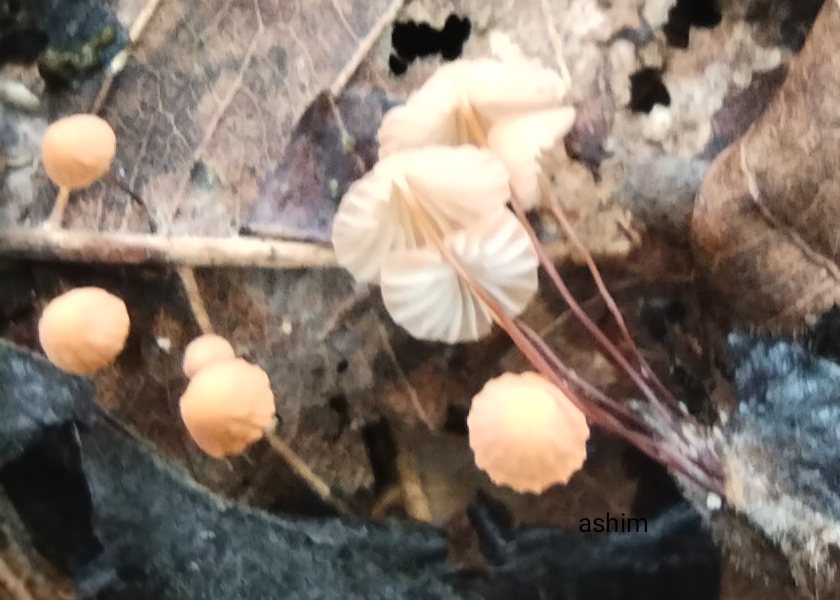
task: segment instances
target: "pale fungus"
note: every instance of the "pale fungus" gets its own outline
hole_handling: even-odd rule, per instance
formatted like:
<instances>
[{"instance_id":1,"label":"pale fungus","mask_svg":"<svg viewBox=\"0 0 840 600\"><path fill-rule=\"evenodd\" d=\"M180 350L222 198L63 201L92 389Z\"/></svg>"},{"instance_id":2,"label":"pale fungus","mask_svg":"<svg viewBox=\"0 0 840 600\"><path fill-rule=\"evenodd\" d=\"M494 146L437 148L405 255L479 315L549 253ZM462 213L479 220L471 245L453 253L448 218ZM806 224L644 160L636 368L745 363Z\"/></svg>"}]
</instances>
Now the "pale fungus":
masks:
<instances>
[{"instance_id":1,"label":"pale fungus","mask_svg":"<svg viewBox=\"0 0 840 600\"><path fill-rule=\"evenodd\" d=\"M569 106L555 109L514 116L499 120L491 128L487 137L487 147L503 161L508 171L513 192L526 210L534 208L539 204L541 196L538 178L542 170L539 159L543 152L552 148L558 140L569 132L575 122L575 110Z\"/></svg>"},{"instance_id":2,"label":"pale fungus","mask_svg":"<svg viewBox=\"0 0 840 600\"><path fill-rule=\"evenodd\" d=\"M116 152L116 133L104 119L92 114L76 114L57 120L48 127L42 139L42 159L47 176L59 189L54 208L47 225L55 227L60 226L70 193L87 187L102 177L109 171Z\"/></svg>"},{"instance_id":3,"label":"pale fungus","mask_svg":"<svg viewBox=\"0 0 840 600\"><path fill-rule=\"evenodd\" d=\"M226 339L216 334L204 334L191 341L185 349L183 361L183 370L186 376L191 379L202 369L214 363L235 359L234 349Z\"/></svg>"},{"instance_id":4,"label":"pale fungus","mask_svg":"<svg viewBox=\"0 0 840 600\"><path fill-rule=\"evenodd\" d=\"M350 187L342 200L333 222L332 239L338 263L348 270L358 281L377 283L382 263L389 254L396 250L424 247L431 242L430 235L445 236L476 220L482 215L504 206L510 196L508 175L503 164L488 151L469 146L453 147L435 146L399 153L379 161L371 171Z\"/></svg>"},{"instance_id":5,"label":"pale fungus","mask_svg":"<svg viewBox=\"0 0 840 600\"><path fill-rule=\"evenodd\" d=\"M263 369L242 359L233 359L211 364L200 370L192 379L180 400L180 412L188 432L199 448L212 457L219 459L240 454L264 436L274 424L275 410L274 397L268 376Z\"/></svg>"},{"instance_id":6,"label":"pale fungus","mask_svg":"<svg viewBox=\"0 0 840 600\"><path fill-rule=\"evenodd\" d=\"M440 67L404 104L389 111L384 117L378 134L380 158L408 149L436 145L456 145L467 144L484 145L487 133L494 123L506 117L560 107L569 87L555 71L530 63L508 63L488 58L482 59L462 59Z\"/></svg>"},{"instance_id":7,"label":"pale fungus","mask_svg":"<svg viewBox=\"0 0 840 600\"><path fill-rule=\"evenodd\" d=\"M586 457L586 443L589 437L589 428L583 414L563 392L537 373L528 372L519 374L506 373L489 381L473 399L468 417L469 439L477 466L488 474L495 483L508 486L519 492L541 493L552 485L566 483L582 466Z\"/></svg>"},{"instance_id":8,"label":"pale fungus","mask_svg":"<svg viewBox=\"0 0 840 600\"><path fill-rule=\"evenodd\" d=\"M455 268L435 246L423 248L395 251L386 258L382 266L380 283L384 304L394 321L418 339L451 343L475 341L491 332L493 320L487 306L475 296ZM477 282L498 302L507 314L517 317L527 306L538 289L538 257L525 229L516 217L506 208L496 208L466 227L443 238L443 243Z\"/></svg>"},{"instance_id":9,"label":"pale fungus","mask_svg":"<svg viewBox=\"0 0 840 600\"><path fill-rule=\"evenodd\" d=\"M48 359L59 368L68 373L80 375L89 375L112 363L124 348L130 329L130 320L126 306L121 299L100 288L94 287L81 287L69 291L53 299L43 311L38 327L40 343Z\"/></svg>"}]
</instances>

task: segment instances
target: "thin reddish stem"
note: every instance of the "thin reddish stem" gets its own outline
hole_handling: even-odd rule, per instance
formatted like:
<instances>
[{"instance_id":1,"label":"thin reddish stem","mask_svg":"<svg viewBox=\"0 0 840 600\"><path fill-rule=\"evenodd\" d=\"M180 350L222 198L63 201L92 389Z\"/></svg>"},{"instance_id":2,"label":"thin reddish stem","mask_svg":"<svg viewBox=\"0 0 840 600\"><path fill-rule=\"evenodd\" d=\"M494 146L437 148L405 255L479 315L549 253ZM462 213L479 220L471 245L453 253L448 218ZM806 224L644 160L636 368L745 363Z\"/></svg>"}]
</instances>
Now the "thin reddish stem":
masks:
<instances>
[{"instance_id":1,"label":"thin reddish stem","mask_svg":"<svg viewBox=\"0 0 840 600\"><path fill-rule=\"evenodd\" d=\"M601 296L618 327L633 357L638 364L642 375L656 387L662 398L674 407L679 408L679 403L670 391L657 376L638 348L614 299L608 290L597 266L591 254L580 240L570 223L563 209L552 193L544 175L539 174L539 184L543 197L552 214L560 224L568 238L583 258Z\"/></svg>"},{"instance_id":2,"label":"thin reddish stem","mask_svg":"<svg viewBox=\"0 0 840 600\"><path fill-rule=\"evenodd\" d=\"M666 422L676 426L674 422L674 416L659 399L647 383L632 366L626 358L597 326L590 318L575 299L543 247L534 229L528 221L520 202L514 195L512 204L516 213L526 230L537 253L539 260L558 292L581 323L594 338L607 354L633 382L645 398Z\"/></svg>"}]
</instances>

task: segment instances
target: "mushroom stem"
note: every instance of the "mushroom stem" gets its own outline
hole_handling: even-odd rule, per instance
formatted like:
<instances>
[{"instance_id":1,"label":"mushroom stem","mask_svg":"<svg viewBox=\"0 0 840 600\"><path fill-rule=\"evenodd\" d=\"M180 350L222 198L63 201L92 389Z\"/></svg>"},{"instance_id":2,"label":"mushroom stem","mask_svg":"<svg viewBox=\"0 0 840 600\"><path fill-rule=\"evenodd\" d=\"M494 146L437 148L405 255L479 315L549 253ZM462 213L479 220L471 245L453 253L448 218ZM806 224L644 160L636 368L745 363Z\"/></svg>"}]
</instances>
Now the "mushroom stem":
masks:
<instances>
[{"instance_id":1,"label":"mushroom stem","mask_svg":"<svg viewBox=\"0 0 840 600\"><path fill-rule=\"evenodd\" d=\"M307 483L323 502L336 510L338 514L353 517L354 513L347 504L334 495L329 485L309 468L309 467L277 433L273 427L265 431L265 438L274 451L282 457L286 463L295 474Z\"/></svg>"},{"instance_id":2,"label":"mushroom stem","mask_svg":"<svg viewBox=\"0 0 840 600\"><path fill-rule=\"evenodd\" d=\"M437 247L443 246L443 235L440 229L420 203L414 194L409 190L403 191L403 197L409 210L423 237Z\"/></svg>"},{"instance_id":3,"label":"mushroom stem","mask_svg":"<svg viewBox=\"0 0 840 600\"><path fill-rule=\"evenodd\" d=\"M194 269L183 267L176 270L181 281L190 307L190 308L203 335L214 333L213 325L208 312L195 277Z\"/></svg>"},{"instance_id":4,"label":"mushroom stem","mask_svg":"<svg viewBox=\"0 0 840 600\"><path fill-rule=\"evenodd\" d=\"M679 404L674 396L656 375L640 351L630 333L614 299L607 288L591 254L581 241L575 232L558 200L554 195L544 174L539 172L538 180L544 203L561 226L566 236L584 260L600 295L618 327L621 334L633 358L637 363L643 377L655 386L662 398L673 407L678 408Z\"/></svg>"},{"instance_id":5,"label":"mushroom stem","mask_svg":"<svg viewBox=\"0 0 840 600\"><path fill-rule=\"evenodd\" d=\"M45 228L61 228L63 220L64 213L69 201L70 189L64 186L60 186L53 209L49 218L44 225Z\"/></svg>"},{"instance_id":6,"label":"mushroom stem","mask_svg":"<svg viewBox=\"0 0 840 600\"><path fill-rule=\"evenodd\" d=\"M535 231L528 221L521 203L512 192L513 208L529 235L542 265L560 295L581 323L598 343L602 349L620 368L631 380L644 397L664 420L670 425L676 427L675 417L666 407L649 386L645 380L633 367L626 358L589 317L577 302L553 263L546 253Z\"/></svg>"}]
</instances>

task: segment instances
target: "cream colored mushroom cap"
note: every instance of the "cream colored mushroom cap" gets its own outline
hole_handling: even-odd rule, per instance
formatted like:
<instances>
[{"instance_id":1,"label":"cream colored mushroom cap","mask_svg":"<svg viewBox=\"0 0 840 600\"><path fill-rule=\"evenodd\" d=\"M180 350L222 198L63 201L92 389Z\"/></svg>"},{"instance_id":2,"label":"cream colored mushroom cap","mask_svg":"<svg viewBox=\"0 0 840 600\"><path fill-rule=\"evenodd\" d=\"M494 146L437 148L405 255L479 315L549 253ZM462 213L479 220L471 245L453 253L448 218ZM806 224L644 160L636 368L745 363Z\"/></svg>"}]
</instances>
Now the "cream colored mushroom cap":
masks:
<instances>
[{"instance_id":1,"label":"cream colored mushroom cap","mask_svg":"<svg viewBox=\"0 0 840 600\"><path fill-rule=\"evenodd\" d=\"M506 373L489 381L473 399L468 418L469 438L477 466L488 474L496 484L508 486L519 492L540 493L553 485L565 483L580 469L585 460L589 429L584 416L561 391L537 373L528 372L519 374Z\"/></svg>"},{"instance_id":2,"label":"cream colored mushroom cap","mask_svg":"<svg viewBox=\"0 0 840 600\"><path fill-rule=\"evenodd\" d=\"M559 139L567 134L574 124L576 113L573 107L562 108L519 115L502 119L495 123L490 130L487 139L487 145L504 163L508 170L512 189L527 211L534 208L540 203L541 196L538 179L541 168L539 161L542 152L551 149Z\"/></svg>"},{"instance_id":3,"label":"cream colored mushroom cap","mask_svg":"<svg viewBox=\"0 0 840 600\"><path fill-rule=\"evenodd\" d=\"M380 284L384 304L394 321L418 339L451 343L475 341L487 335L492 329L493 321L487 306L472 294L466 283L461 280L454 268L436 249L430 247L394 252L383 263ZM473 223L447 237L444 242L480 285L512 316L518 315L527 307L538 288L538 258L527 232L517 218L507 208L498 208L479 218Z\"/></svg>"},{"instance_id":4,"label":"cream colored mushroom cap","mask_svg":"<svg viewBox=\"0 0 840 600\"><path fill-rule=\"evenodd\" d=\"M183 370L186 376L191 379L198 372L205 367L218 362L234 359L236 354L230 343L224 337L214 334L204 334L191 341L185 349L183 361Z\"/></svg>"},{"instance_id":5,"label":"cream colored mushroom cap","mask_svg":"<svg viewBox=\"0 0 840 600\"><path fill-rule=\"evenodd\" d=\"M378 135L380 158L408 149L434 145L460 145L470 142L464 120L464 111L471 111L486 132L500 118L559 107L569 89L557 72L529 63L511 64L488 58L458 60L439 67L420 89L413 93L402 106L391 109L383 118Z\"/></svg>"},{"instance_id":6,"label":"cream colored mushroom cap","mask_svg":"<svg viewBox=\"0 0 840 600\"><path fill-rule=\"evenodd\" d=\"M57 185L72 190L81 189L87 187L102 177L110 168L116 153L116 134L107 121L93 114L76 114L58 120L49 125L42 139L42 159L47 176Z\"/></svg>"},{"instance_id":7,"label":"cream colored mushroom cap","mask_svg":"<svg viewBox=\"0 0 840 600\"><path fill-rule=\"evenodd\" d=\"M220 459L229 456L240 454L261 438L273 422L275 413L274 397L268 376L263 369L241 358L212 364L201 370L194 376L180 400L180 412L188 432L199 447L210 456Z\"/></svg>"},{"instance_id":8,"label":"cream colored mushroom cap","mask_svg":"<svg viewBox=\"0 0 840 600\"><path fill-rule=\"evenodd\" d=\"M392 251L420 247L427 243L410 204L414 202L445 235L473 221L486 212L504 206L510 195L508 174L502 162L489 151L467 146L456 147L434 146L394 154L382 160L364 177L351 185L341 202L332 226L332 241L338 263L345 268L359 281L378 282L383 261Z\"/></svg>"},{"instance_id":9,"label":"cream colored mushroom cap","mask_svg":"<svg viewBox=\"0 0 840 600\"><path fill-rule=\"evenodd\" d=\"M118 297L98 287L79 287L71 290L53 299L44 310L39 321L38 328L40 343L48 359L59 368L68 373L79 375L89 375L112 363L123 350L130 331L130 320L125 303Z\"/></svg>"}]
</instances>

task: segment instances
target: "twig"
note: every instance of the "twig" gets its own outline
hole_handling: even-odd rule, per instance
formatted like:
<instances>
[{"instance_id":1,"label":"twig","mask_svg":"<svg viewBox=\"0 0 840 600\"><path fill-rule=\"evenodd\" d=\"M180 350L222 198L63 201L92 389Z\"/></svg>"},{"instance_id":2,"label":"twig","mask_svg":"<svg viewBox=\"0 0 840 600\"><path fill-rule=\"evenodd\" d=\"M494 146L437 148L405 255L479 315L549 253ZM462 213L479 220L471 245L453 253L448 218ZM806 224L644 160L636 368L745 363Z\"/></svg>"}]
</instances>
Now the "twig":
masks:
<instances>
[{"instance_id":1,"label":"twig","mask_svg":"<svg viewBox=\"0 0 840 600\"><path fill-rule=\"evenodd\" d=\"M169 237L160 235L100 232L19 227L21 228L0 228L0 257L36 260L131 265L202 267L230 267L284 269L298 269L336 266L333 249L315 244L277 241L243 237L215 238L192 236Z\"/></svg>"},{"instance_id":2,"label":"twig","mask_svg":"<svg viewBox=\"0 0 840 600\"><path fill-rule=\"evenodd\" d=\"M214 333L214 328L202 296L193 270L189 268L178 268L178 275L182 283L183 288L192 312L200 329L203 334L210 334Z\"/></svg>"},{"instance_id":3,"label":"twig","mask_svg":"<svg viewBox=\"0 0 840 600\"><path fill-rule=\"evenodd\" d=\"M305 481L312 490L327 504L333 507L340 515L353 516L353 511L343 501L334 495L329 485L313 472L310 468L273 429L266 433L265 438L273 449L282 457L295 474Z\"/></svg>"},{"instance_id":4,"label":"twig","mask_svg":"<svg viewBox=\"0 0 840 600\"><path fill-rule=\"evenodd\" d=\"M432 512L420 478L415 460L398 445L395 463L400 485L403 504L409 516L418 521L431 523L433 519Z\"/></svg>"},{"instance_id":5,"label":"twig","mask_svg":"<svg viewBox=\"0 0 840 600\"><path fill-rule=\"evenodd\" d=\"M421 402L418 394L415 388L410 383L401 366L391 345L387 332L382 324L377 321L376 326L381 339L383 343L382 347L396 372L398 380L401 382L406 392L417 415L430 430L434 430L434 426L429 418Z\"/></svg>"},{"instance_id":6,"label":"twig","mask_svg":"<svg viewBox=\"0 0 840 600\"><path fill-rule=\"evenodd\" d=\"M334 80L329 90L333 97L338 97L363 61L368 55L383 33L394 21L406 0L392 0L391 4L387 7L375 24L357 46L350 58Z\"/></svg>"},{"instance_id":7,"label":"twig","mask_svg":"<svg viewBox=\"0 0 840 600\"><path fill-rule=\"evenodd\" d=\"M89 112L97 115L104 106L116 77L121 73L125 66L131 51L136 43L142 36L149 22L163 0L147 0L146 4L135 19L129 31L129 46L121 51L112 59L107 72Z\"/></svg>"},{"instance_id":8,"label":"twig","mask_svg":"<svg viewBox=\"0 0 840 600\"><path fill-rule=\"evenodd\" d=\"M381 520L385 518L390 510L400 505L404 505L404 495L400 485L395 484L388 487L375 501L370 511L370 519L375 520Z\"/></svg>"},{"instance_id":9,"label":"twig","mask_svg":"<svg viewBox=\"0 0 840 600\"><path fill-rule=\"evenodd\" d=\"M15 573L2 557L0 557L0 585L12 594L12 600L34 600L34 598L29 592L23 582Z\"/></svg>"}]
</instances>

